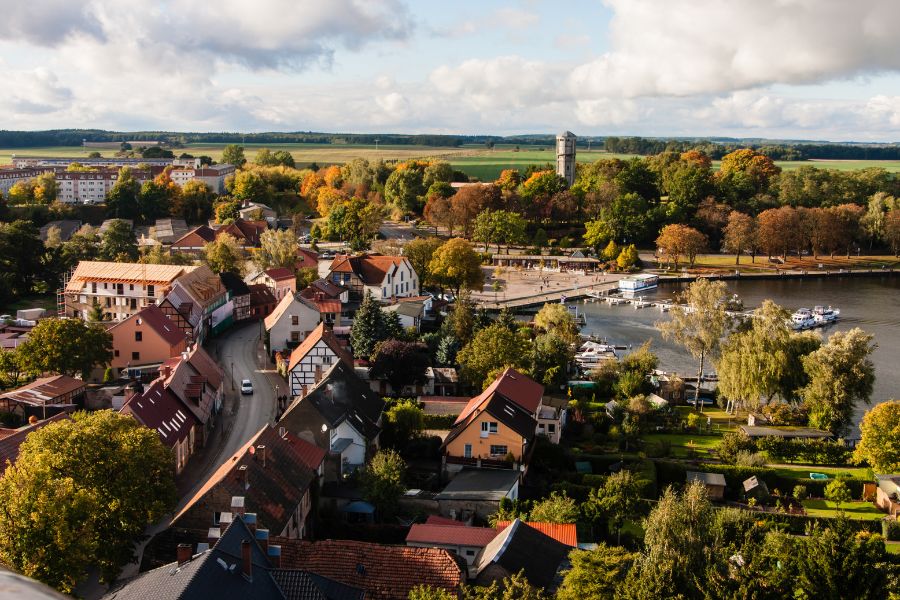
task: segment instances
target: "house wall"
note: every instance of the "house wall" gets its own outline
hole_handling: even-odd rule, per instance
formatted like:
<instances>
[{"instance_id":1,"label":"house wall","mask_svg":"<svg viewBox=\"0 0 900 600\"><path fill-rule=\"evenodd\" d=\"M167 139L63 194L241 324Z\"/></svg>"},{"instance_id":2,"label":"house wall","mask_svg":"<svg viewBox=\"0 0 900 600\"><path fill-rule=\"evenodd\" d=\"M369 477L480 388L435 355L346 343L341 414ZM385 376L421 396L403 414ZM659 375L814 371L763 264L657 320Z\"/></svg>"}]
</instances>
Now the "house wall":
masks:
<instances>
[{"instance_id":1,"label":"house wall","mask_svg":"<svg viewBox=\"0 0 900 600\"><path fill-rule=\"evenodd\" d=\"M138 317L132 317L122 322L110 330L113 338L113 345L114 355L111 365L114 369L120 370L128 366L136 366L161 363L167 359L178 355L186 349L186 340L182 339L178 344L171 346L151 328L144 323L138 324ZM141 332L141 341L136 341L136 332ZM139 358L133 358L132 352L139 352Z\"/></svg>"},{"instance_id":2,"label":"house wall","mask_svg":"<svg viewBox=\"0 0 900 600\"><path fill-rule=\"evenodd\" d=\"M295 299L269 331L270 352L281 351L289 347L290 342L292 348L304 340L308 334L319 324L320 313L299 302ZM294 316L297 316L297 325L292 325Z\"/></svg>"},{"instance_id":3,"label":"house wall","mask_svg":"<svg viewBox=\"0 0 900 600\"><path fill-rule=\"evenodd\" d=\"M363 465L366 461L366 442L362 435L345 421L331 431L330 438L331 444L335 440L341 438L348 438L353 440L353 443L341 453L342 464L345 462L351 465Z\"/></svg>"},{"instance_id":4,"label":"house wall","mask_svg":"<svg viewBox=\"0 0 900 600\"><path fill-rule=\"evenodd\" d=\"M523 437L517 433L484 410L477 418L470 423L467 428L446 446L446 455L465 458L465 444L472 444L472 458L486 458L501 459L506 455L490 455L490 445L506 445L517 461L521 460L523 447ZM489 433L483 438L481 430L483 422L497 422L497 433Z\"/></svg>"},{"instance_id":5,"label":"house wall","mask_svg":"<svg viewBox=\"0 0 900 600\"><path fill-rule=\"evenodd\" d=\"M108 282L96 282L96 292L93 282L88 281L79 292L65 292L66 316L88 319L90 311L95 301L100 304L105 315L115 321L121 321L135 314L145 307L154 304L168 293L171 287L171 283L145 285L140 283L127 284L121 284L121 294L117 284Z\"/></svg>"},{"instance_id":6,"label":"house wall","mask_svg":"<svg viewBox=\"0 0 900 600\"><path fill-rule=\"evenodd\" d=\"M887 492L879 486L876 491L876 495L875 504L881 509L888 513L889 515L896 516L900 515L900 502L892 501Z\"/></svg>"},{"instance_id":7,"label":"house wall","mask_svg":"<svg viewBox=\"0 0 900 600\"><path fill-rule=\"evenodd\" d=\"M295 367L289 374L291 394L295 396L303 395L323 377L325 372L338 360L337 356L324 341L319 341Z\"/></svg>"},{"instance_id":8,"label":"house wall","mask_svg":"<svg viewBox=\"0 0 900 600\"><path fill-rule=\"evenodd\" d=\"M407 542L407 546L419 548L439 548L444 549L463 558L469 567L473 564L478 553L483 548L478 546L465 546L446 544L427 543Z\"/></svg>"}]
</instances>

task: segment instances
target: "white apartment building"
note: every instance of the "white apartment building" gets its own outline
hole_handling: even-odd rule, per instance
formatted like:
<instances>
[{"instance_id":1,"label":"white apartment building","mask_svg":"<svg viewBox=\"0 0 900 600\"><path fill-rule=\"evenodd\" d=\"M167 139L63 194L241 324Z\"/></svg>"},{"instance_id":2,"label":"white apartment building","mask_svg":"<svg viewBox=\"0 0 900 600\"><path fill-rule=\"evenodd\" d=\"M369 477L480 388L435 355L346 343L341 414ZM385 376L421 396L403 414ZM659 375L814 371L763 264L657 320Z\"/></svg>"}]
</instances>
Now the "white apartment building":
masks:
<instances>
[{"instance_id":1,"label":"white apartment building","mask_svg":"<svg viewBox=\"0 0 900 600\"><path fill-rule=\"evenodd\" d=\"M54 170L55 177L59 187L58 198L60 202L72 204L100 204L105 202L106 195L118 181L119 170L112 168L93 171L74 171ZM146 169L132 169L132 176L142 185L153 178L151 171Z\"/></svg>"},{"instance_id":2,"label":"white apartment building","mask_svg":"<svg viewBox=\"0 0 900 600\"><path fill-rule=\"evenodd\" d=\"M221 194L225 193L225 179L229 176L234 174L235 170L234 165L226 164L191 167L176 167L169 172L170 177L177 185L183 185L189 181L197 179L207 184L214 193Z\"/></svg>"}]
</instances>

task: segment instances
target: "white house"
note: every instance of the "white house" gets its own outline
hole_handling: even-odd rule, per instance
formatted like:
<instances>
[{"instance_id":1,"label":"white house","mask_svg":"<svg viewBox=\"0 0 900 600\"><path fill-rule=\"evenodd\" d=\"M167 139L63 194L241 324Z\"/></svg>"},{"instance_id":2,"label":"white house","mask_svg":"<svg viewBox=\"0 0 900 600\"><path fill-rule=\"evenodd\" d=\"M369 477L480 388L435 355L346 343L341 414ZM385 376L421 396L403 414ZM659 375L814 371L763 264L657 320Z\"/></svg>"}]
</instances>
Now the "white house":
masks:
<instances>
[{"instance_id":1,"label":"white house","mask_svg":"<svg viewBox=\"0 0 900 600\"><path fill-rule=\"evenodd\" d=\"M317 306L314 302L295 294L289 294L282 297L278 305L264 320L265 327L269 334L269 351L274 352L296 347L314 330L321 320L321 314Z\"/></svg>"},{"instance_id":2,"label":"white house","mask_svg":"<svg viewBox=\"0 0 900 600\"><path fill-rule=\"evenodd\" d=\"M324 375L336 362L343 361L352 371L353 367L353 359L349 352L342 346L333 333L324 323L320 323L291 354L287 376L292 396L303 396L313 387L320 382Z\"/></svg>"},{"instance_id":3,"label":"white house","mask_svg":"<svg viewBox=\"0 0 900 600\"><path fill-rule=\"evenodd\" d=\"M421 326L421 322L424 316L424 303L419 301L413 301L411 302L398 302L394 304L383 306L382 309L385 312L393 312L397 314L401 326L405 329L413 328L418 332Z\"/></svg>"},{"instance_id":4,"label":"white house","mask_svg":"<svg viewBox=\"0 0 900 600\"><path fill-rule=\"evenodd\" d=\"M329 268L328 280L335 284L348 288L356 299L362 298L366 292L371 293L377 300L388 302L395 298L419 296L420 283L418 277L409 260L402 256L387 256L375 254L357 256L341 255L335 258Z\"/></svg>"}]
</instances>

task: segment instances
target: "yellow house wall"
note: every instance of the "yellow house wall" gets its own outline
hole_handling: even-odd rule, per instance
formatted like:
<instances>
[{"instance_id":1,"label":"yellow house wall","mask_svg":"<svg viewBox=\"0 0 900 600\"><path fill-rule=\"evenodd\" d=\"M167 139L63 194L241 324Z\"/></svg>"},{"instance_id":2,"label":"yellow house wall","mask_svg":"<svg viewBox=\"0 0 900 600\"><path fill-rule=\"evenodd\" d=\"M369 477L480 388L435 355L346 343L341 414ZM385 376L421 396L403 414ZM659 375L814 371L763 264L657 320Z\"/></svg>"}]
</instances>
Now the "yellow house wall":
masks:
<instances>
[{"instance_id":1,"label":"yellow house wall","mask_svg":"<svg viewBox=\"0 0 900 600\"><path fill-rule=\"evenodd\" d=\"M464 457L465 444L472 444L472 458L503 458L490 456L490 445L506 445L517 461L521 459L523 438L496 418L483 411L462 433L449 444L446 449L449 456ZM497 434L491 433L486 437L481 438L481 422L498 422L498 430Z\"/></svg>"}]
</instances>

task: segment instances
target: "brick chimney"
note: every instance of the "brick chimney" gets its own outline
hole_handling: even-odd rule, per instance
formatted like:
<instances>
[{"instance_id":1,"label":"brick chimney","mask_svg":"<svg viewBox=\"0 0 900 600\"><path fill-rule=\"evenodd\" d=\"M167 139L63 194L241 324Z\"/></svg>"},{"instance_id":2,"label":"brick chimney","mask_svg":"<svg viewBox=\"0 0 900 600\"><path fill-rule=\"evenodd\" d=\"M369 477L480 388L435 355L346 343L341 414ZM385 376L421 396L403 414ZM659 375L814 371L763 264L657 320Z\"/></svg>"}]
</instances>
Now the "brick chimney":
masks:
<instances>
[{"instance_id":1,"label":"brick chimney","mask_svg":"<svg viewBox=\"0 0 900 600\"><path fill-rule=\"evenodd\" d=\"M210 548L214 547L219 540L221 536L221 530L217 527L212 527L214 528L209 528L208 533L207 541Z\"/></svg>"},{"instance_id":2,"label":"brick chimney","mask_svg":"<svg viewBox=\"0 0 900 600\"><path fill-rule=\"evenodd\" d=\"M231 500L231 512L235 515L244 515L245 511L245 498L242 496L233 496Z\"/></svg>"},{"instance_id":3,"label":"brick chimney","mask_svg":"<svg viewBox=\"0 0 900 600\"><path fill-rule=\"evenodd\" d=\"M184 564L190 561L192 556L192 547L190 544L186 544L182 543L177 546L177 563L179 566Z\"/></svg>"},{"instance_id":4,"label":"brick chimney","mask_svg":"<svg viewBox=\"0 0 900 600\"><path fill-rule=\"evenodd\" d=\"M270 533L268 529L264 529L258 528L255 533L255 535L257 542L263 551L263 552L267 552Z\"/></svg>"},{"instance_id":5,"label":"brick chimney","mask_svg":"<svg viewBox=\"0 0 900 600\"><path fill-rule=\"evenodd\" d=\"M245 464L239 466L238 473L238 478L242 483L245 490L249 489L248 466Z\"/></svg>"},{"instance_id":6,"label":"brick chimney","mask_svg":"<svg viewBox=\"0 0 900 600\"><path fill-rule=\"evenodd\" d=\"M267 549L267 555L270 562L273 568L277 569L281 568L281 545L269 545Z\"/></svg>"},{"instance_id":7,"label":"brick chimney","mask_svg":"<svg viewBox=\"0 0 900 600\"><path fill-rule=\"evenodd\" d=\"M263 444L259 444L257 447L257 453L256 451L257 460L261 461L262 468L266 468L266 446Z\"/></svg>"},{"instance_id":8,"label":"brick chimney","mask_svg":"<svg viewBox=\"0 0 900 600\"><path fill-rule=\"evenodd\" d=\"M245 578L252 581L252 556L251 541L246 539L241 542L242 564L242 572Z\"/></svg>"}]
</instances>

